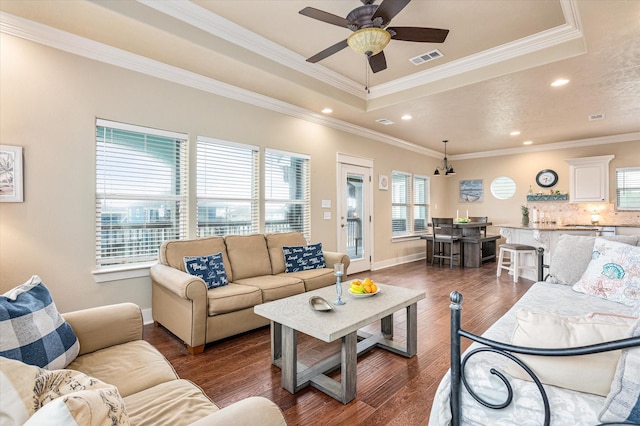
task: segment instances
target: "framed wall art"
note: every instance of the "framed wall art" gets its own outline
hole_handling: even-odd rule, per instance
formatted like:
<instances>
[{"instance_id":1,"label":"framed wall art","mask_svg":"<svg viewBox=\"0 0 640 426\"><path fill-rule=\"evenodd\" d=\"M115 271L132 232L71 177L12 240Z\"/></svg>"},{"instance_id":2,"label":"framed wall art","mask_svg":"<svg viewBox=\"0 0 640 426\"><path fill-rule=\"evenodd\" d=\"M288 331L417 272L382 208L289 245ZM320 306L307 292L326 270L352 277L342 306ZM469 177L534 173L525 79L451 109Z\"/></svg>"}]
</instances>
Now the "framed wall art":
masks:
<instances>
[{"instance_id":1,"label":"framed wall art","mask_svg":"<svg viewBox=\"0 0 640 426\"><path fill-rule=\"evenodd\" d=\"M0 145L0 202L23 202L23 174L22 147L14 146Z\"/></svg>"},{"instance_id":2,"label":"framed wall art","mask_svg":"<svg viewBox=\"0 0 640 426\"><path fill-rule=\"evenodd\" d=\"M380 174L379 177L379 190L388 190L389 186L389 180L387 175L384 175Z\"/></svg>"},{"instance_id":3,"label":"framed wall art","mask_svg":"<svg viewBox=\"0 0 640 426\"><path fill-rule=\"evenodd\" d=\"M459 202L468 202L472 203L479 202L483 202L483 189L482 180L460 180L459 198Z\"/></svg>"}]
</instances>

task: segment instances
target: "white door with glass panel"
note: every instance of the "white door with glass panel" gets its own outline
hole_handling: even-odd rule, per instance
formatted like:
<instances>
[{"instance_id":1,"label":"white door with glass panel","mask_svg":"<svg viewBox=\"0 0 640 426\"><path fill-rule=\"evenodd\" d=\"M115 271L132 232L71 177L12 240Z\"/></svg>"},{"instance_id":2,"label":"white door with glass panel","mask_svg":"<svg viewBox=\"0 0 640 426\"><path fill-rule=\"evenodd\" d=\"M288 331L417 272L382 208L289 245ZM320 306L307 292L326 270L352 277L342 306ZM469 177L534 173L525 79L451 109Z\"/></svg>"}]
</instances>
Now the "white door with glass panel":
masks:
<instances>
[{"instance_id":1,"label":"white door with glass panel","mask_svg":"<svg viewBox=\"0 0 640 426\"><path fill-rule=\"evenodd\" d=\"M371 269L371 253L372 241L371 234L372 230L371 205L371 168L339 162L339 170L340 180L338 189L340 194L337 208L338 214L338 251L346 253L350 256L350 265L347 272L351 274Z\"/></svg>"}]
</instances>

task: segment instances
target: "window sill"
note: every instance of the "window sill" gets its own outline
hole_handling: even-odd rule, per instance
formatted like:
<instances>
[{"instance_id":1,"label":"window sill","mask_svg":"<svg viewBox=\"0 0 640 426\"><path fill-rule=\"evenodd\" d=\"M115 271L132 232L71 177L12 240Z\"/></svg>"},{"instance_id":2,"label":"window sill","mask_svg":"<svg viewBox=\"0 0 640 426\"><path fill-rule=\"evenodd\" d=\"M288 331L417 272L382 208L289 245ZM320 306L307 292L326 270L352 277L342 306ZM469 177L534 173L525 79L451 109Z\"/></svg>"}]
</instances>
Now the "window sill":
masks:
<instances>
[{"instance_id":1,"label":"window sill","mask_svg":"<svg viewBox=\"0 0 640 426\"><path fill-rule=\"evenodd\" d=\"M407 235L392 237L392 243L411 241L420 239L421 235L413 234L411 235Z\"/></svg>"},{"instance_id":2,"label":"window sill","mask_svg":"<svg viewBox=\"0 0 640 426\"><path fill-rule=\"evenodd\" d=\"M134 278L147 277L149 276L149 268L158 262L152 261L154 262L149 262L132 265L123 265L100 267L92 271L96 283L108 282Z\"/></svg>"}]
</instances>

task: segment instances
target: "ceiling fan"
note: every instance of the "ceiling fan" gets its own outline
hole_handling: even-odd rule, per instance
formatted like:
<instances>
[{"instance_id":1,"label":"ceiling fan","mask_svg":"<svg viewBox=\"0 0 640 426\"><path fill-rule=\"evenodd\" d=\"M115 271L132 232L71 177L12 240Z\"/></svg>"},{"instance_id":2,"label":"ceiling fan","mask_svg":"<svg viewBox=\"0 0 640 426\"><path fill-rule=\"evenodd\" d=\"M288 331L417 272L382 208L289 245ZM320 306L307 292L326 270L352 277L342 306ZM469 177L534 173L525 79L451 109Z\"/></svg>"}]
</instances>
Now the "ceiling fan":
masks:
<instances>
[{"instance_id":1,"label":"ceiling fan","mask_svg":"<svg viewBox=\"0 0 640 426\"><path fill-rule=\"evenodd\" d=\"M364 4L354 9L344 18L315 8L307 7L298 12L302 15L331 24L350 29L353 33L348 38L333 45L306 60L308 62L315 63L332 55L349 46L358 52L366 55L372 71L376 73L387 68L386 60L383 50L391 39L404 41L438 43L444 42L449 32L449 29L443 29L416 27L388 27L390 21L412 0L383 0L380 5L373 4L375 0L360 0Z\"/></svg>"}]
</instances>

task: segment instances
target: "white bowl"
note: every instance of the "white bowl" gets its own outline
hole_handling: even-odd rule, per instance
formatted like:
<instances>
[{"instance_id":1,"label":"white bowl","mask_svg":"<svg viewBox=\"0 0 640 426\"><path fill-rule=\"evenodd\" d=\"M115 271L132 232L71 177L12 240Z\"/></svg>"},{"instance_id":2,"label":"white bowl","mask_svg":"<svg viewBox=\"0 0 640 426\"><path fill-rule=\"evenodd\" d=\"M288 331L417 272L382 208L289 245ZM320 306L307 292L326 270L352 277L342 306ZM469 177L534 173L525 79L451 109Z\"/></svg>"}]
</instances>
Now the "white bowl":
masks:
<instances>
[{"instance_id":1,"label":"white bowl","mask_svg":"<svg viewBox=\"0 0 640 426\"><path fill-rule=\"evenodd\" d=\"M376 292L372 293L361 293L363 294L357 293L352 293L350 288L349 287L348 292L351 296L356 298L369 297L373 296L379 293L380 291L379 287Z\"/></svg>"}]
</instances>

